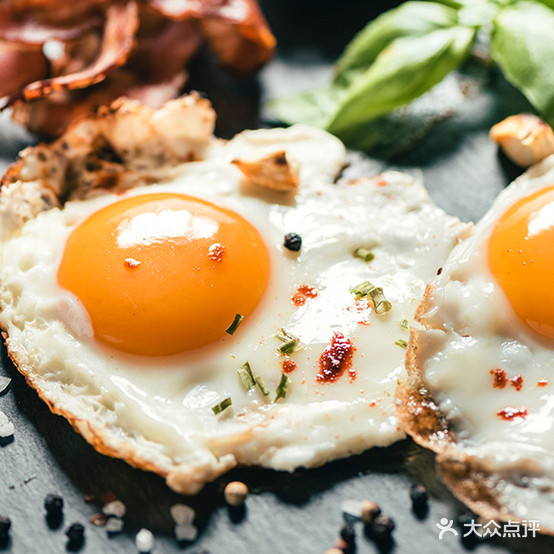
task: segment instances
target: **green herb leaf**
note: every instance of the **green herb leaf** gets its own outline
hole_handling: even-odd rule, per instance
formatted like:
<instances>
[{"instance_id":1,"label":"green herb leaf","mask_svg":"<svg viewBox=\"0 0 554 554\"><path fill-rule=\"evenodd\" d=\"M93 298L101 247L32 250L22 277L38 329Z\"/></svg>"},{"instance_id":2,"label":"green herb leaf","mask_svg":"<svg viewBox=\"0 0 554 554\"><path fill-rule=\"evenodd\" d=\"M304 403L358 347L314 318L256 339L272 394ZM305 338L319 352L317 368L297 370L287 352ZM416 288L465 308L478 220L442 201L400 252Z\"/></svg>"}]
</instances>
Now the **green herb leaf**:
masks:
<instances>
[{"instance_id":1,"label":"green herb leaf","mask_svg":"<svg viewBox=\"0 0 554 554\"><path fill-rule=\"evenodd\" d=\"M369 281L365 281L355 286L350 288L350 292L354 294L357 298L361 298L368 295L370 291L370 290L375 287Z\"/></svg>"},{"instance_id":2,"label":"green herb leaf","mask_svg":"<svg viewBox=\"0 0 554 554\"><path fill-rule=\"evenodd\" d=\"M369 293L374 305L374 309L377 314L383 314L389 311L392 307L391 303L385 298L382 287L374 287Z\"/></svg>"},{"instance_id":3,"label":"green herb leaf","mask_svg":"<svg viewBox=\"0 0 554 554\"><path fill-rule=\"evenodd\" d=\"M282 373L280 382L276 390L276 395L274 401L275 402L281 398L285 398L290 384L290 380L286 374Z\"/></svg>"},{"instance_id":4,"label":"green herb leaf","mask_svg":"<svg viewBox=\"0 0 554 554\"><path fill-rule=\"evenodd\" d=\"M265 383L265 382L261 376L256 376L255 379L256 384L264 396L269 396L270 392Z\"/></svg>"},{"instance_id":5,"label":"green herb leaf","mask_svg":"<svg viewBox=\"0 0 554 554\"><path fill-rule=\"evenodd\" d=\"M244 318L241 314L237 313L236 313L232 323L231 324L226 330L226 333L233 335Z\"/></svg>"},{"instance_id":6,"label":"green herb leaf","mask_svg":"<svg viewBox=\"0 0 554 554\"><path fill-rule=\"evenodd\" d=\"M368 262L372 261L375 257L375 255L369 250L363 247L359 247L354 250L353 254L354 256L362 259L366 262Z\"/></svg>"},{"instance_id":7,"label":"green herb leaf","mask_svg":"<svg viewBox=\"0 0 554 554\"><path fill-rule=\"evenodd\" d=\"M491 52L493 59L497 62L507 79L513 83L541 113L550 125L554 125L554 73L553 69L554 51L554 41L552 37L554 28L554 11L544 5L534 2L519 2L502 10L495 20L491 43Z\"/></svg>"},{"instance_id":8,"label":"green herb leaf","mask_svg":"<svg viewBox=\"0 0 554 554\"><path fill-rule=\"evenodd\" d=\"M215 415L219 414L227 408L232 405L232 401L230 397L226 398L216 405L212 407L212 410Z\"/></svg>"},{"instance_id":9,"label":"green herb leaf","mask_svg":"<svg viewBox=\"0 0 554 554\"><path fill-rule=\"evenodd\" d=\"M452 27L457 24L457 13L455 9L439 4L431 2L412 1L403 3L397 8L387 11L365 26L351 41L337 62L336 71L336 82L341 83L352 82L352 71L364 70L372 64L383 50L398 38L409 36L421 36L438 29Z\"/></svg>"},{"instance_id":10,"label":"green herb leaf","mask_svg":"<svg viewBox=\"0 0 554 554\"><path fill-rule=\"evenodd\" d=\"M354 134L359 126L412 101L439 82L466 58L475 35L474 29L456 27L438 30L422 36L399 38L382 51L368 70L359 76L349 89L326 128L346 141Z\"/></svg>"},{"instance_id":11,"label":"green herb leaf","mask_svg":"<svg viewBox=\"0 0 554 554\"><path fill-rule=\"evenodd\" d=\"M408 344L406 340L402 339L398 339L394 344L399 346L406 349Z\"/></svg>"},{"instance_id":12,"label":"green herb leaf","mask_svg":"<svg viewBox=\"0 0 554 554\"><path fill-rule=\"evenodd\" d=\"M281 354L290 354L303 348L298 338L291 335L281 328L279 332L274 336L285 344L278 346L277 351Z\"/></svg>"},{"instance_id":13,"label":"green herb leaf","mask_svg":"<svg viewBox=\"0 0 554 554\"><path fill-rule=\"evenodd\" d=\"M342 87L333 85L330 85L324 88L309 90L305 92L273 100L268 103L268 107L273 116L286 123L301 123L322 128L326 127L332 114L336 111L341 97L345 95Z\"/></svg>"},{"instance_id":14,"label":"green herb leaf","mask_svg":"<svg viewBox=\"0 0 554 554\"><path fill-rule=\"evenodd\" d=\"M255 379L251 370L249 362L247 360L237 371L244 388L248 391L255 386Z\"/></svg>"}]
</instances>

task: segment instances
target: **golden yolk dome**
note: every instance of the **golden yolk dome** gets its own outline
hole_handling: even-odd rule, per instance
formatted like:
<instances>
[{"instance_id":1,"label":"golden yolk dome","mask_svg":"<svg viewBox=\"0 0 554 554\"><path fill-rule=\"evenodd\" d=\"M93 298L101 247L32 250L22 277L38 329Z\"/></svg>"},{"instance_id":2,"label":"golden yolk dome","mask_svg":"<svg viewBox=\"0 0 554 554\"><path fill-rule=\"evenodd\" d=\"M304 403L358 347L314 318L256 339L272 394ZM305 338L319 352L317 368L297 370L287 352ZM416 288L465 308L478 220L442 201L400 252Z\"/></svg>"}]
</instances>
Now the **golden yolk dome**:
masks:
<instances>
[{"instance_id":1,"label":"golden yolk dome","mask_svg":"<svg viewBox=\"0 0 554 554\"><path fill-rule=\"evenodd\" d=\"M498 221L491 236L488 253L489 263L493 275L507 296L515 312L522 321L537 333L554 339L554 185L521 199L509 208Z\"/></svg>"},{"instance_id":2,"label":"golden yolk dome","mask_svg":"<svg viewBox=\"0 0 554 554\"><path fill-rule=\"evenodd\" d=\"M269 277L269 255L260 234L252 225L236 213L203 200L179 194L157 193L132 197L114 203L96 212L73 230L67 241L58 273L59 284L75 294L87 310L97 339L124 352L153 356L170 355L200 347L222 338L237 313L246 317L253 311L264 293Z\"/></svg>"}]
</instances>

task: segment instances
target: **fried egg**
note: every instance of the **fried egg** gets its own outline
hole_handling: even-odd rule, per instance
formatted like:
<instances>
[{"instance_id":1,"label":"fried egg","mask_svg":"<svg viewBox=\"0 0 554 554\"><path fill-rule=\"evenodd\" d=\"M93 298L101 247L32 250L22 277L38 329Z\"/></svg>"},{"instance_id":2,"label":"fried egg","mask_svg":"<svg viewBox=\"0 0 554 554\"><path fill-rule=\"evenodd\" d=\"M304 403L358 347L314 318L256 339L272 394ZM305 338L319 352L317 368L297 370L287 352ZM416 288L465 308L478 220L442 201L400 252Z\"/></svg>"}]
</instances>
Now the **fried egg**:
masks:
<instances>
[{"instance_id":1,"label":"fried egg","mask_svg":"<svg viewBox=\"0 0 554 554\"><path fill-rule=\"evenodd\" d=\"M405 436L395 416L393 396L397 380L403 374L404 342L417 304L426 285L467 227L432 204L422 185L394 171L375 178L333 182L345 161L344 145L329 134L303 125L285 129L246 131L228 142L212 140L202 160L179 165L175 178L118 192L102 191L38 213L3 238L0 279L1 325L7 331L7 348L16 365L54 412L64 415L99 451L164 476L172 490L195 494L203 484L239 463L290 471L302 466L311 467L376 446L385 446ZM298 188L285 194L249 182L233 161L261 159L280 151L298 167ZM291 250L283 243L290 232L301 238L301 247Z\"/></svg>"},{"instance_id":2,"label":"fried egg","mask_svg":"<svg viewBox=\"0 0 554 554\"><path fill-rule=\"evenodd\" d=\"M554 271L554 155L521 176L501 193L487 214L476 226L473 235L455 248L428 291L417 313L417 318L427 329L412 334L407 360L411 381L400 389L398 402L401 417L416 440L436 450L444 478L454 492L474 510L485 517L504 520L539 521L542 533L554 533L554 377L554 295L552 287Z\"/></svg>"}]
</instances>

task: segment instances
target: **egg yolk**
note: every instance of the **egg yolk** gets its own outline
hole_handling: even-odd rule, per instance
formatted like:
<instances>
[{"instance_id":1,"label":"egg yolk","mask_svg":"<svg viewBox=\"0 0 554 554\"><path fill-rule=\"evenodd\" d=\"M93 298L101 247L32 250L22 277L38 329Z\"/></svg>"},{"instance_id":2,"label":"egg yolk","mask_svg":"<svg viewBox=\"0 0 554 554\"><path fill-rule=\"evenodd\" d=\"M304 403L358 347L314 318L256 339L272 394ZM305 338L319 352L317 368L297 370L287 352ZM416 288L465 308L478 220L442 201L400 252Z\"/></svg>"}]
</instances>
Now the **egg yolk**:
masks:
<instances>
[{"instance_id":1,"label":"egg yolk","mask_svg":"<svg viewBox=\"0 0 554 554\"><path fill-rule=\"evenodd\" d=\"M498 221L491 235L488 253L489 265L493 275L503 290L517 315L527 326L541 335L554 338L554 185L521 199L509 208Z\"/></svg>"},{"instance_id":2,"label":"egg yolk","mask_svg":"<svg viewBox=\"0 0 554 554\"><path fill-rule=\"evenodd\" d=\"M269 255L263 240L257 230L237 213L197 198L174 193L158 193L137 196L118 201L96 212L73 230L68 238L58 272L58 284L75 294L88 312L96 339L124 352L150 356L170 355L204 346L223 337L237 313L246 317L254 310L264 293L269 277Z\"/></svg>"}]
</instances>

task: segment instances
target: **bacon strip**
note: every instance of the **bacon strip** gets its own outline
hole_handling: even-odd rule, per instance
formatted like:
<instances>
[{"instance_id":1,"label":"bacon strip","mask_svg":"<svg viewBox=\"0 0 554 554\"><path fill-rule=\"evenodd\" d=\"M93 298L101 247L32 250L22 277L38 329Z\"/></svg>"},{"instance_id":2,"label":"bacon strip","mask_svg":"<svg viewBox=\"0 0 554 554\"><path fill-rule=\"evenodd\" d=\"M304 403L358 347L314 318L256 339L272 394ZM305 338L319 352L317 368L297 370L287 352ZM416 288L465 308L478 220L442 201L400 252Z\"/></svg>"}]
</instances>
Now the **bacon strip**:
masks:
<instances>
[{"instance_id":1,"label":"bacon strip","mask_svg":"<svg viewBox=\"0 0 554 554\"><path fill-rule=\"evenodd\" d=\"M103 40L99 55L93 63L79 72L34 82L23 88L22 97L26 100L32 100L46 96L55 91L78 89L87 87L105 79L106 75L111 69L123 65L127 59L133 47L135 34L138 27L138 7L135 0L131 0L124 4L113 4L107 8Z\"/></svg>"},{"instance_id":2,"label":"bacon strip","mask_svg":"<svg viewBox=\"0 0 554 554\"><path fill-rule=\"evenodd\" d=\"M198 19L210 47L215 53L222 64L242 73L246 73L254 71L269 60L273 53L276 42L258 5L255 0L148 0L151 6L169 18L180 20L189 19Z\"/></svg>"}]
</instances>

